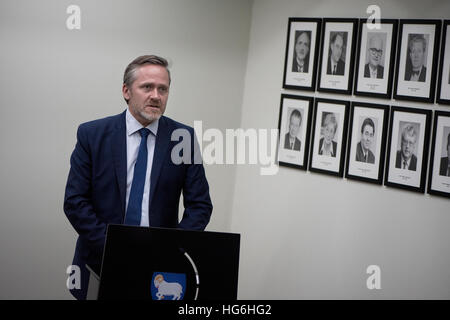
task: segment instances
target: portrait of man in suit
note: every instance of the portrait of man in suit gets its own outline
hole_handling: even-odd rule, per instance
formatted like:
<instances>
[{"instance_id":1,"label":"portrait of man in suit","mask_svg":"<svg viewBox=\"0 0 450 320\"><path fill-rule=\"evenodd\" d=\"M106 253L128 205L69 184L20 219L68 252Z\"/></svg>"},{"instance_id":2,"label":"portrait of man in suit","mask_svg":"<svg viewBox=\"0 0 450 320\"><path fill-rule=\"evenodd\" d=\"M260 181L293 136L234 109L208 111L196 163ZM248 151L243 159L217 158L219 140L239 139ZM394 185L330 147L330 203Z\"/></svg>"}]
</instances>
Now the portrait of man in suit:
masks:
<instances>
[{"instance_id":1,"label":"portrait of man in suit","mask_svg":"<svg viewBox=\"0 0 450 320\"><path fill-rule=\"evenodd\" d=\"M372 147L372 143L374 138L375 130L375 125L372 119L368 118L365 118L361 127L361 141L357 144L356 157L356 161L369 163L374 165L375 161L375 157L373 153L370 149Z\"/></svg>"},{"instance_id":2,"label":"portrait of man in suit","mask_svg":"<svg viewBox=\"0 0 450 320\"><path fill-rule=\"evenodd\" d=\"M204 230L210 219L212 208L208 184L202 162L195 158L194 148L196 141L192 128L164 116L169 94L171 78L167 62L164 58L152 55L139 56L126 67L123 79L122 94L128 108L120 114L80 124L77 133L77 141L70 159L70 169L66 185L64 200L64 211L70 223L78 234L73 263L79 267L81 272L81 288L71 289L72 295L78 299L86 299L89 276L86 264L94 270L99 270L101 263L106 231L108 224L122 224L146 227L159 227ZM179 142L170 140L174 130L185 130L188 134L191 144L191 159L180 164L173 163L171 151ZM183 194L184 212L180 222L178 218L180 194Z\"/></svg>"},{"instance_id":3,"label":"portrait of man in suit","mask_svg":"<svg viewBox=\"0 0 450 320\"><path fill-rule=\"evenodd\" d=\"M296 36L295 40L294 53L292 72L297 72L308 73L309 65L310 53L311 35L311 31L296 31Z\"/></svg>"},{"instance_id":4,"label":"portrait of man in suit","mask_svg":"<svg viewBox=\"0 0 450 320\"><path fill-rule=\"evenodd\" d=\"M297 137L298 133L299 133L302 121L302 116L300 111L296 109L294 109L291 113L289 119L289 131L285 134L284 141L284 148L287 149L296 151L300 151L301 149L301 142Z\"/></svg>"},{"instance_id":5,"label":"portrait of man in suit","mask_svg":"<svg viewBox=\"0 0 450 320\"><path fill-rule=\"evenodd\" d=\"M375 33L369 33L369 37L367 49L367 54L369 62L365 64L364 71L364 78L370 78L383 79L384 70L383 63L381 60L383 56L383 41L379 34Z\"/></svg>"},{"instance_id":6,"label":"portrait of man in suit","mask_svg":"<svg viewBox=\"0 0 450 320\"><path fill-rule=\"evenodd\" d=\"M411 34L407 37L409 38L408 45L408 51L407 55L404 81L411 81L426 82L426 74L427 68L425 67L426 61L426 54L427 43L425 38L423 34Z\"/></svg>"},{"instance_id":7,"label":"portrait of man in suit","mask_svg":"<svg viewBox=\"0 0 450 320\"><path fill-rule=\"evenodd\" d=\"M336 157L337 149L337 143L332 139L334 139L338 124L334 113L327 113L323 122L322 133L323 137L319 140L319 155L329 156Z\"/></svg>"},{"instance_id":8,"label":"portrait of man in suit","mask_svg":"<svg viewBox=\"0 0 450 320\"><path fill-rule=\"evenodd\" d=\"M418 133L417 133L414 125L410 123L406 123L401 131L401 143L400 150L397 151L396 156L396 160L395 167L401 169L407 170L416 171L417 163L417 158L415 154L416 150L416 145Z\"/></svg>"},{"instance_id":9,"label":"portrait of man in suit","mask_svg":"<svg viewBox=\"0 0 450 320\"><path fill-rule=\"evenodd\" d=\"M345 48L344 32L330 32L330 48L328 57L327 72L328 75L336 75L343 76L345 72L345 63L342 59L342 53Z\"/></svg>"},{"instance_id":10,"label":"portrait of man in suit","mask_svg":"<svg viewBox=\"0 0 450 320\"><path fill-rule=\"evenodd\" d=\"M450 133L449 133L446 140L447 140L447 155L440 158L440 166L439 175L444 176L449 176L450 178Z\"/></svg>"}]
</instances>

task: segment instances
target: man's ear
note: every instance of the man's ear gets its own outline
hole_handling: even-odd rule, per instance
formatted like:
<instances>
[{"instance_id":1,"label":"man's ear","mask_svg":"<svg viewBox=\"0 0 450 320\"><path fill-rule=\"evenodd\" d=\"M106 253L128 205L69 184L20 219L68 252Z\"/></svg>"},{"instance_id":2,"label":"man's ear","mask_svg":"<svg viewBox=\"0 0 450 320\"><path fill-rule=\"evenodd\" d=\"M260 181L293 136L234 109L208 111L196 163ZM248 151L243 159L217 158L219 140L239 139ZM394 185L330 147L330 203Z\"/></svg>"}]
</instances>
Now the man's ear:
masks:
<instances>
[{"instance_id":1,"label":"man's ear","mask_svg":"<svg viewBox=\"0 0 450 320\"><path fill-rule=\"evenodd\" d=\"M127 84L123 84L122 90L123 96L125 100L129 100L130 98L130 91L126 85Z\"/></svg>"}]
</instances>

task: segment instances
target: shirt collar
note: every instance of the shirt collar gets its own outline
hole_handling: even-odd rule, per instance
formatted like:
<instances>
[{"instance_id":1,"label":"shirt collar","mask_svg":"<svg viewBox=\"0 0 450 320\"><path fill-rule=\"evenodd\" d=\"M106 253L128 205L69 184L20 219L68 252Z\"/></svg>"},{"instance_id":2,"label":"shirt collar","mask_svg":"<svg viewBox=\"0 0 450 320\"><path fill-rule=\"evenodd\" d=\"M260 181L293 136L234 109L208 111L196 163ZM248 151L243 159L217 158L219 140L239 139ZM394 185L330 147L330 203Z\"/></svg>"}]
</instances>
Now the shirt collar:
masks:
<instances>
[{"instance_id":1,"label":"shirt collar","mask_svg":"<svg viewBox=\"0 0 450 320\"><path fill-rule=\"evenodd\" d=\"M144 127L143 126L143 125L137 121L131 113L130 114L129 108L127 108L126 113L126 124L127 136L129 136L133 134L137 131ZM156 121L152 121L149 125L145 127L148 129L156 136L158 129L159 123L159 119Z\"/></svg>"},{"instance_id":2,"label":"shirt collar","mask_svg":"<svg viewBox=\"0 0 450 320\"><path fill-rule=\"evenodd\" d=\"M406 165L409 169L410 162L411 160L411 156L407 161L403 156L403 155L402 153L401 160L402 158L401 166L403 167L404 162L406 161Z\"/></svg>"},{"instance_id":3,"label":"shirt collar","mask_svg":"<svg viewBox=\"0 0 450 320\"><path fill-rule=\"evenodd\" d=\"M330 145L329 150L326 150L325 147L326 143L325 145L325 140L323 140L322 146L321 150L323 154L326 151L329 151L331 156L334 156L332 144L332 141L329 145L329 147Z\"/></svg>"}]
</instances>

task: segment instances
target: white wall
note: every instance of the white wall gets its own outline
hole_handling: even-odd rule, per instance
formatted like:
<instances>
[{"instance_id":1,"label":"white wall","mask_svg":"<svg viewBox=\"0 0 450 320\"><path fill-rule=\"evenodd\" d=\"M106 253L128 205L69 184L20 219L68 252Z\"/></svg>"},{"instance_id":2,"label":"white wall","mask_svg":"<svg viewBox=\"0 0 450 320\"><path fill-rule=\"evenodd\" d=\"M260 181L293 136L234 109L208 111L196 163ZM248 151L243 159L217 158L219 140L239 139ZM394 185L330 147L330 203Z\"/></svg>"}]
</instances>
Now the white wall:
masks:
<instances>
[{"instance_id":1,"label":"white wall","mask_svg":"<svg viewBox=\"0 0 450 320\"><path fill-rule=\"evenodd\" d=\"M332 299L450 298L450 234L447 229L450 224L449 201L445 199L298 170L282 167L276 176L260 176L257 166L239 166L236 175L231 231L242 233L239 299ZM450 18L450 1L376 1L366 0L330 1L256 0L253 7L241 126L245 128L277 128L278 122L280 94L285 93L383 103L387 100L374 100L338 95L282 90L282 82L288 17L366 17L367 5L376 4L381 7L382 18ZM381 269L381 290L368 290L366 286L366 267L377 264ZM430 108L428 104L389 101L393 105L416 106ZM430 106L434 109L446 110L445 107Z\"/></svg>"},{"instance_id":2,"label":"white wall","mask_svg":"<svg viewBox=\"0 0 450 320\"><path fill-rule=\"evenodd\" d=\"M208 0L98 1L45 0L41 1L3 0L0 4L0 102L0 140L1 156L0 177L0 299L22 299L71 298L65 288L66 268L71 262L75 241L75 233L63 214L62 205L70 155L74 146L76 128L81 122L121 112L125 107L120 92L123 69L139 54L155 53L170 58L173 81L167 111L168 116L192 125L194 120L203 120L203 128L277 128L281 92L314 95L310 93L281 90L287 22L289 16L332 17L363 17L367 6L373 1ZM449 217L449 200L281 167L276 176L259 176L259 166L206 166L215 208L208 230L240 232L242 237L239 297L248 299L355 298L450 298ZM448 1L377 1L385 18L448 18L450 7ZM375 263L382 268L382 291L368 291L365 286L365 268ZM82 30L69 32L65 26L68 4L78 4L82 11ZM321 97L339 97L334 95L316 94Z\"/></svg>"},{"instance_id":3,"label":"white wall","mask_svg":"<svg viewBox=\"0 0 450 320\"><path fill-rule=\"evenodd\" d=\"M127 1L47 0L43 1L1 0L0 5L0 102L0 143L1 155L0 178L0 299L63 299L71 297L65 288L67 267L72 261L76 235L63 212L63 195L69 167L69 158L75 144L77 126L82 122L119 113L126 108L121 93L123 71L128 63L139 55L153 53L170 59L173 82L166 115L190 125L196 120L203 120L203 128L239 127L250 22L251 1L233 0L181 0ZM211 187L211 195L215 208L208 230L228 231L230 227L230 214L234 182L234 167L213 166L206 168ZM66 30L66 9L72 3L81 7L81 31Z\"/></svg>"}]
</instances>

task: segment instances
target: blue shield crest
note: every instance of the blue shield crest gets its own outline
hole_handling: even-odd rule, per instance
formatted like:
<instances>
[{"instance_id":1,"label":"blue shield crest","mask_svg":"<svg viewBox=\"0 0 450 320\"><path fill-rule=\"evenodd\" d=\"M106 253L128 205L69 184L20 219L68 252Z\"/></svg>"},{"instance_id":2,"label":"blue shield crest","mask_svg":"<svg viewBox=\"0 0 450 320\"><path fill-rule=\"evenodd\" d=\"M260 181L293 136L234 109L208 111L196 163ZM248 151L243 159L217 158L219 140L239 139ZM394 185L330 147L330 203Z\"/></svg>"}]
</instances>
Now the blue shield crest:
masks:
<instances>
[{"instance_id":1,"label":"blue shield crest","mask_svg":"<svg viewBox=\"0 0 450 320\"><path fill-rule=\"evenodd\" d=\"M151 295L153 300L183 300L186 288L186 275L178 273L158 272L154 272L152 277L151 286Z\"/></svg>"}]
</instances>

